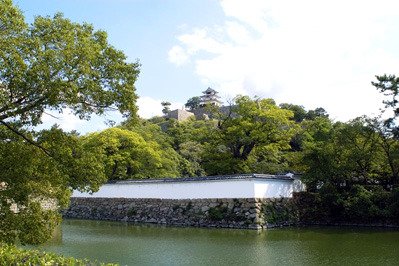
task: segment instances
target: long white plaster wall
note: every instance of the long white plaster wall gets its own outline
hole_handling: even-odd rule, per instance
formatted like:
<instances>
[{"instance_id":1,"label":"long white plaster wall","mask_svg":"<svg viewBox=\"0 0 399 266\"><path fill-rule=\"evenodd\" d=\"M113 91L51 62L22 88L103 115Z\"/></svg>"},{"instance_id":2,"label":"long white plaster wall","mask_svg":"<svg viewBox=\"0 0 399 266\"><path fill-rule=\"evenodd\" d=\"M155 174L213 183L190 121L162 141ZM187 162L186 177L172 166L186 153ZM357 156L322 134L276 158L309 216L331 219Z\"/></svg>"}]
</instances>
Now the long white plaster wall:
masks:
<instances>
[{"instance_id":1,"label":"long white plaster wall","mask_svg":"<svg viewBox=\"0 0 399 266\"><path fill-rule=\"evenodd\" d=\"M98 192L92 194L75 191L71 197L125 198L148 198L171 199L195 199L228 198L265 198L288 197L292 197L293 186L293 182L289 180L271 180L250 179L242 180L238 179L236 180L210 180L198 182L197 181L175 182L138 182L126 183L106 184L101 187Z\"/></svg>"},{"instance_id":2,"label":"long white plaster wall","mask_svg":"<svg viewBox=\"0 0 399 266\"><path fill-rule=\"evenodd\" d=\"M275 180L271 179L266 182L262 180L254 180L254 197L259 198L273 198L288 197L286 198L292 197L292 193L294 192L293 180Z\"/></svg>"}]
</instances>

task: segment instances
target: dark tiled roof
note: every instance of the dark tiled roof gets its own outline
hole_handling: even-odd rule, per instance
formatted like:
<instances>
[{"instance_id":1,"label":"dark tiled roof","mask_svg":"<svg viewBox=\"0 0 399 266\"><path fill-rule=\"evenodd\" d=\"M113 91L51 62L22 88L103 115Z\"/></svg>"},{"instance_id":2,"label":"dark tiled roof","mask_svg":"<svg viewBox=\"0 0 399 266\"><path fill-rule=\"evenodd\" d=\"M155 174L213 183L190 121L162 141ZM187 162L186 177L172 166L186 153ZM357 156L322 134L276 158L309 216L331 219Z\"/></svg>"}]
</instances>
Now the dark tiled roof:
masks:
<instances>
[{"instance_id":1,"label":"dark tiled roof","mask_svg":"<svg viewBox=\"0 0 399 266\"><path fill-rule=\"evenodd\" d=\"M120 184L131 183L153 183L176 182L196 182L201 181L224 180L233 180L252 179L256 179L289 180L294 180L295 178L288 175L281 175L259 174L238 174L234 175L226 175L212 176L194 177L172 178L159 178L137 179L124 180L112 181L107 182L110 183L116 183Z\"/></svg>"}]
</instances>

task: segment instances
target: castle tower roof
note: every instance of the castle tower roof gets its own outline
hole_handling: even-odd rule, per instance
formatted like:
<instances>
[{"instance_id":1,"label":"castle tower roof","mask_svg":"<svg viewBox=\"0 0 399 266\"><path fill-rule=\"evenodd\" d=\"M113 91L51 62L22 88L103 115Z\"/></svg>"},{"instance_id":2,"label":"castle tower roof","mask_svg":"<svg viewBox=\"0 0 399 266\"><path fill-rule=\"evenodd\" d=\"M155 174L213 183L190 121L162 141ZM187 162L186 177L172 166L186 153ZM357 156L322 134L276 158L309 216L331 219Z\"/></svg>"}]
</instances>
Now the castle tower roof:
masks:
<instances>
[{"instance_id":1,"label":"castle tower roof","mask_svg":"<svg viewBox=\"0 0 399 266\"><path fill-rule=\"evenodd\" d=\"M206 94L217 94L218 92L210 87L208 87L207 90L206 90L201 93Z\"/></svg>"},{"instance_id":2,"label":"castle tower roof","mask_svg":"<svg viewBox=\"0 0 399 266\"><path fill-rule=\"evenodd\" d=\"M200 96L200 102L201 100L200 106L202 106L202 107L209 104L213 105L220 106L222 102L219 100L220 96L216 94L218 94L218 92L210 87L208 87L207 90L206 90L202 92L203 94L204 95Z\"/></svg>"}]
</instances>

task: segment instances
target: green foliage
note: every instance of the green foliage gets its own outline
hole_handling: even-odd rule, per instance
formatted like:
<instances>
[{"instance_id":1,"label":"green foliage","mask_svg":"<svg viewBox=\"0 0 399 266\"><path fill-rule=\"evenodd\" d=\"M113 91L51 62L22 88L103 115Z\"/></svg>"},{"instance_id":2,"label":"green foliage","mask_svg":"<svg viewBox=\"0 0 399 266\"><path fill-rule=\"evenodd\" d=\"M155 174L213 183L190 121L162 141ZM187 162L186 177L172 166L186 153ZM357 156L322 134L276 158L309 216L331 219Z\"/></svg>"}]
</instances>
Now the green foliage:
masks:
<instances>
[{"instance_id":1,"label":"green foliage","mask_svg":"<svg viewBox=\"0 0 399 266\"><path fill-rule=\"evenodd\" d=\"M56 128L39 132L36 137L38 143L47 150L51 156L44 153L37 147L23 141L15 135L0 126L0 133L2 141L0 141L0 171L2 172L0 190L0 242L14 243L17 239L23 244L35 244L42 243L50 237L54 228L60 221L59 208L64 208L68 205L71 188L89 191L96 190L105 180L104 169L95 151L83 148L83 144L76 134L71 133L67 134ZM47 202L52 204L53 208L45 208L41 205Z\"/></svg>"},{"instance_id":2,"label":"green foliage","mask_svg":"<svg viewBox=\"0 0 399 266\"><path fill-rule=\"evenodd\" d=\"M323 207L320 193L308 192L298 192L294 194L294 204L298 212L298 221L305 224L310 223L325 222L327 218L326 210L323 209Z\"/></svg>"},{"instance_id":3,"label":"green foliage","mask_svg":"<svg viewBox=\"0 0 399 266\"><path fill-rule=\"evenodd\" d=\"M307 112L306 111L303 106L291 104L285 103L283 103L278 106L282 109L284 109L292 111L294 114L292 118L295 122L302 122L306 117Z\"/></svg>"},{"instance_id":4,"label":"green foliage","mask_svg":"<svg viewBox=\"0 0 399 266\"><path fill-rule=\"evenodd\" d=\"M162 150L170 159L174 161L178 168L179 176L200 176L205 174L202 168L201 163L202 146L200 142L200 136L205 135L206 127L203 127L205 121L200 121L190 120L180 123L172 119L165 121L165 119L159 120L150 119L148 120L142 120L138 123L135 121L127 121L123 123L122 128L138 133L141 136L147 141L156 141Z\"/></svg>"},{"instance_id":5,"label":"green foliage","mask_svg":"<svg viewBox=\"0 0 399 266\"><path fill-rule=\"evenodd\" d=\"M313 120L319 117L321 117L328 118L329 116L325 109L320 107L317 108L313 110L309 110L306 115L305 118L308 120Z\"/></svg>"},{"instance_id":6,"label":"green foliage","mask_svg":"<svg viewBox=\"0 0 399 266\"><path fill-rule=\"evenodd\" d=\"M395 192L391 192L384 190L379 186L372 186L354 185L350 190L340 191L331 186L324 187L317 193L302 192L297 194L295 198L297 207L299 212L299 220L304 223L339 223L370 224L385 223L398 225L397 212L397 200L395 197Z\"/></svg>"},{"instance_id":7,"label":"green foliage","mask_svg":"<svg viewBox=\"0 0 399 266\"><path fill-rule=\"evenodd\" d=\"M372 85L375 86L378 91L383 93L385 96L389 96L391 98L387 100L382 101L386 106L386 108L393 108L394 110L394 115L396 118L399 114L399 109L397 106L398 102L397 98L399 91L399 77L396 77L396 75L387 75L385 74L381 76L376 76L377 82L371 81Z\"/></svg>"},{"instance_id":8,"label":"green foliage","mask_svg":"<svg viewBox=\"0 0 399 266\"><path fill-rule=\"evenodd\" d=\"M397 137L397 127L391 124L391 118L386 121L382 121L378 119L368 119L368 126L378 134L379 138L379 147L383 155L383 159L381 162L385 163L385 167L381 171L381 175L386 176L387 182L394 186L399 186L399 140Z\"/></svg>"},{"instance_id":9,"label":"green foliage","mask_svg":"<svg viewBox=\"0 0 399 266\"><path fill-rule=\"evenodd\" d=\"M116 264L106 263L101 263L94 261L90 261L86 259L78 259L67 257L62 256L51 253L47 253L39 251L33 250L22 250L10 245L0 245L0 265L27 265L25 266L34 265L66 265L87 266L102 265L107 266L118 265Z\"/></svg>"},{"instance_id":10,"label":"green foliage","mask_svg":"<svg viewBox=\"0 0 399 266\"><path fill-rule=\"evenodd\" d=\"M164 150L156 141L147 141L141 136L135 132L118 128L111 128L100 132L92 133L84 138L85 147L92 150L96 150L105 166L105 172L108 179L113 180L134 178L165 177L174 177L179 175L178 168L178 158L173 156L173 154L168 154L168 150Z\"/></svg>"},{"instance_id":11,"label":"green foliage","mask_svg":"<svg viewBox=\"0 0 399 266\"><path fill-rule=\"evenodd\" d=\"M394 171L398 165L396 161L397 141L382 133L378 128L375 120L361 117L344 124L339 122L326 127L314 127L309 133L304 143L304 155L301 163L307 168L302 180L307 184L308 190L321 194L318 200L309 204L314 204L318 210L316 215L319 222L351 222L355 223L388 222L394 222L392 209L396 204L390 191L396 179L391 178L395 173ZM309 208L308 204L305 209Z\"/></svg>"},{"instance_id":12,"label":"green foliage","mask_svg":"<svg viewBox=\"0 0 399 266\"><path fill-rule=\"evenodd\" d=\"M306 119L307 120L314 120L319 117L321 117L328 118L329 116L325 110L324 108L319 107L313 110L306 111L303 106L286 103L283 103L279 105L280 108L292 111L295 115L291 118L296 122L299 123Z\"/></svg>"},{"instance_id":13,"label":"green foliage","mask_svg":"<svg viewBox=\"0 0 399 266\"><path fill-rule=\"evenodd\" d=\"M163 107L162 112L165 116L166 115L170 112L170 108L171 104L170 102L165 101L161 103L162 107Z\"/></svg>"},{"instance_id":14,"label":"green foliage","mask_svg":"<svg viewBox=\"0 0 399 266\"><path fill-rule=\"evenodd\" d=\"M397 108L398 80L394 75L377 76L378 82L371 82L376 88L390 98L384 101L387 109L393 108L394 112L393 116L387 119L360 117L346 123L333 123L327 119L322 110L316 110L319 117L311 121L304 120L301 125L302 129L296 143L298 147L297 151L301 154L298 161L304 171L303 181L307 184L308 191L314 191L316 196L311 200L303 201L304 194L300 195L299 205L301 220L310 222L314 221L331 223L340 222L367 223L390 223L397 224L398 209L397 187L399 183L399 133L396 121L399 113Z\"/></svg>"},{"instance_id":15,"label":"green foliage","mask_svg":"<svg viewBox=\"0 0 399 266\"><path fill-rule=\"evenodd\" d=\"M179 146L179 150L178 150L180 154L186 163L182 169L182 176L204 176L205 172L201 165L202 161L202 155L204 150L203 146L199 143L192 141L186 141L188 142L181 143Z\"/></svg>"},{"instance_id":16,"label":"green foliage","mask_svg":"<svg viewBox=\"0 0 399 266\"><path fill-rule=\"evenodd\" d=\"M393 115L387 119L382 120L380 119L373 119L370 123L374 130L378 132L382 139L382 149L384 150L390 170L390 181L395 187L399 186L399 133L398 121L399 113L398 101L397 97L399 92L399 78L394 75L388 75L384 74L383 76L376 76L378 82L372 82L372 84L375 88L389 98L383 101L386 108L383 112L392 109L393 111Z\"/></svg>"},{"instance_id":17,"label":"green foliage","mask_svg":"<svg viewBox=\"0 0 399 266\"><path fill-rule=\"evenodd\" d=\"M293 114L291 111L282 109L275 105L274 101L270 99L252 99L246 96L239 96L235 99L235 103L228 115L222 115L218 124L209 134L212 139L206 146L206 153L204 161L204 165L205 169L208 174L221 174L246 173L255 171L264 172L269 171L273 168L268 167L262 168L260 162L275 162L279 160L280 151L289 149L289 142L295 131L295 126L291 118Z\"/></svg>"},{"instance_id":18,"label":"green foliage","mask_svg":"<svg viewBox=\"0 0 399 266\"><path fill-rule=\"evenodd\" d=\"M77 134L64 132L56 128L39 132L28 130L29 127L40 124L43 113L49 110L62 112L66 107L82 119L89 119L92 114L102 114L109 110L118 110L125 116L135 119L136 111L136 97L134 84L139 72L139 63L126 63L126 56L108 44L106 32L95 31L91 25L74 23L57 13L54 17L36 17L31 26L26 23L20 10L9 0L0 0L0 173L0 242L13 243L18 240L22 244L35 244L42 243L51 236L53 229L60 221L59 209L68 206L71 189L94 191L106 180L103 163L97 147L88 147ZM44 207L45 203L53 202L52 207Z\"/></svg>"},{"instance_id":19,"label":"green foliage","mask_svg":"<svg viewBox=\"0 0 399 266\"><path fill-rule=\"evenodd\" d=\"M89 118L92 113L101 114L108 110L116 108L125 115L136 115L136 97L134 85L139 72L137 63L126 63L126 56L108 44L106 32L100 31L95 31L91 25L86 23L82 24L74 23L57 13L53 18L37 16L32 25L27 25L20 11L13 6L11 1L0 1L0 25L2 25L0 47L0 111L0 122L11 118L23 124L36 125L41 122L41 116L45 110L56 110L60 112L66 107L70 108L75 114L82 118Z\"/></svg>"},{"instance_id":20,"label":"green foliage","mask_svg":"<svg viewBox=\"0 0 399 266\"><path fill-rule=\"evenodd\" d=\"M177 151L182 158L181 172L182 176L201 176L206 175L203 166L204 147L212 138L211 134L210 134L215 127L215 121L209 120L188 120L180 123L176 121L170 120L166 125L166 132L171 140L173 149Z\"/></svg>"},{"instance_id":21,"label":"green foliage","mask_svg":"<svg viewBox=\"0 0 399 266\"><path fill-rule=\"evenodd\" d=\"M51 153L50 159L54 162L59 171L64 174L63 178L60 180L61 184L70 188L88 192L97 191L100 185L101 185L107 180L104 171L104 165L102 164L100 156L96 147L91 148L86 146L85 140L74 132L68 133L64 132L56 127L54 127L50 130L44 130L40 132L37 137L37 142ZM53 175L53 171L49 174Z\"/></svg>"},{"instance_id":22,"label":"green foliage","mask_svg":"<svg viewBox=\"0 0 399 266\"><path fill-rule=\"evenodd\" d=\"M352 190L348 197L347 197L343 203L345 209L344 212L346 216L351 219L364 221L368 219L371 219L378 215L379 210L375 204L373 204L373 192L360 185L355 185Z\"/></svg>"},{"instance_id":23,"label":"green foliage","mask_svg":"<svg viewBox=\"0 0 399 266\"><path fill-rule=\"evenodd\" d=\"M274 173L283 171L288 167L288 163L284 156L284 151L290 148L289 143L297 128L292 118L292 112L278 107L272 99L254 99L244 96L238 96L231 107L230 111L222 112L215 106L208 106L211 120L198 120L192 119L182 122L174 120L150 120L149 122L158 123L170 138L173 148L182 157L180 171L182 176L194 176L222 174L257 172L266 173Z\"/></svg>"},{"instance_id":24,"label":"green foliage","mask_svg":"<svg viewBox=\"0 0 399 266\"><path fill-rule=\"evenodd\" d=\"M394 219L394 220L398 221L399 219L399 188L397 188L392 191L392 203L389 207L389 213L391 213Z\"/></svg>"},{"instance_id":25,"label":"green foliage","mask_svg":"<svg viewBox=\"0 0 399 266\"><path fill-rule=\"evenodd\" d=\"M194 97L193 97L188 100L187 101L185 105L186 109L187 108L191 111L195 110L199 108L201 103L201 98L197 96L196 96Z\"/></svg>"},{"instance_id":26,"label":"green foliage","mask_svg":"<svg viewBox=\"0 0 399 266\"><path fill-rule=\"evenodd\" d=\"M335 187L349 186L352 184L373 184L377 182L382 183L386 182L386 177L383 173L387 171L386 156L381 146L382 142L381 136L371 127L367 123L366 118L359 118L347 123L324 124L322 127L314 127L310 130L304 144L304 155L302 161L307 170L304 176L304 180L311 189L316 189L317 185L330 183Z\"/></svg>"}]
</instances>

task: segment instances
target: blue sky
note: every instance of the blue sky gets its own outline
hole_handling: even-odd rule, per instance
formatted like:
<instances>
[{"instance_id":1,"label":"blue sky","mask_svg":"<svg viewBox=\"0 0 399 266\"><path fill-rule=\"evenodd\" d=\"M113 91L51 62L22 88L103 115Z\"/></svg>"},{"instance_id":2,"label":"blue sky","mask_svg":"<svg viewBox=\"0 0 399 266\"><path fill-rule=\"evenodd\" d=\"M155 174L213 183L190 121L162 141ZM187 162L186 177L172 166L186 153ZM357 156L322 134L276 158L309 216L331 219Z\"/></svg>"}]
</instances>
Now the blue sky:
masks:
<instances>
[{"instance_id":1,"label":"blue sky","mask_svg":"<svg viewBox=\"0 0 399 266\"><path fill-rule=\"evenodd\" d=\"M376 115L383 99L370 84L376 74L397 74L399 67L399 3L393 0L368 1L266 0L151 0L14 0L30 22L35 15L52 15L59 11L75 22L91 22L95 28L107 31L110 43L125 53L131 61L139 59L142 65L139 79L136 85L139 98L140 116L147 117L161 113L160 101L165 100L172 102L174 107L181 107L189 97L195 96L208 86L215 88L226 101L239 94L274 98L278 103L286 102L304 105L308 109L324 107L334 119L344 121L363 114ZM44 119L47 124L57 122L67 129L77 129L84 132L105 127L96 120L90 124L78 121L65 113L61 120L55 121L48 117Z\"/></svg>"},{"instance_id":2,"label":"blue sky","mask_svg":"<svg viewBox=\"0 0 399 266\"><path fill-rule=\"evenodd\" d=\"M177 68L168 61L168 51L176 41L176 37L185 28L200 26L206 24L215 24L221 21L222 9L217 5L217 1L209 0L162 1L128 0L86 0L82 1L74 0L19 0L15 2L24 13L28 21L32 21L35 15L52 15L57 12L62 12L68 18L77 22L88 22L94 25L96 29L101 29L107 32L111 44L125 53L131 62L138 58L142 64L140 77L136 85L139 95L147 96L174 101L184 101L193 93L199 93L203 86L193 72L193 67Z\"/></svg>"}]
</instances>

